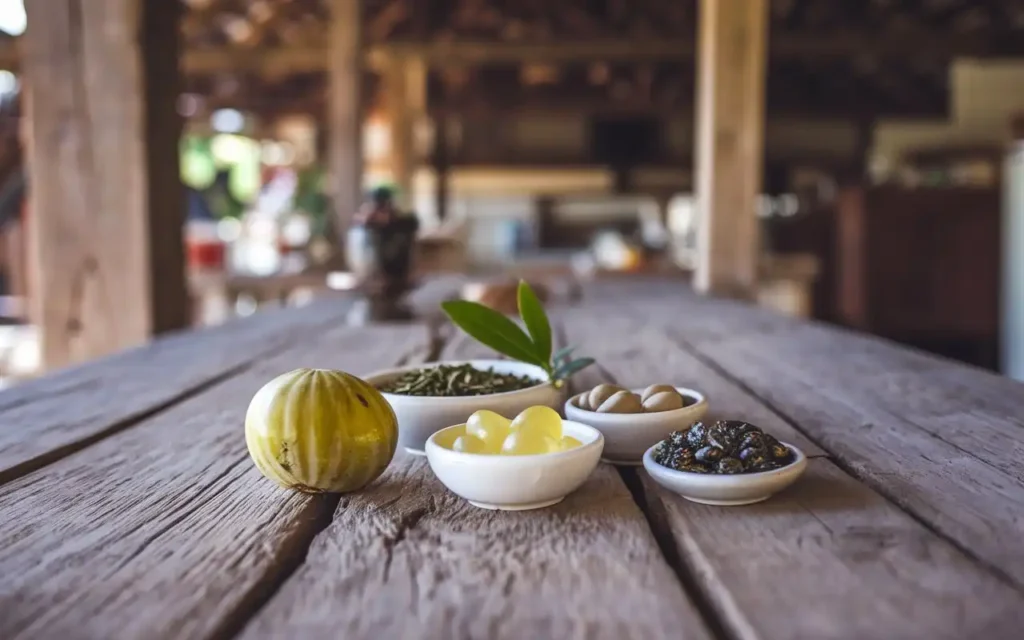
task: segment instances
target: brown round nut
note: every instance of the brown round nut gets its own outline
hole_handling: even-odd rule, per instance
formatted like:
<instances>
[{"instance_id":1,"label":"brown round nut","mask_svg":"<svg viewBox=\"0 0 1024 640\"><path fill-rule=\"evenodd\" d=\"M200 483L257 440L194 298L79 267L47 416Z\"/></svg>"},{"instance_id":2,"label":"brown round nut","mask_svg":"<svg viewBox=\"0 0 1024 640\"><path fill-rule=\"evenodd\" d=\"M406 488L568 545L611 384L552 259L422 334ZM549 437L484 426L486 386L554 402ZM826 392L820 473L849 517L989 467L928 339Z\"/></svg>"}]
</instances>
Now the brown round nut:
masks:
<instances>
[{"instance_id":1,"label":"brown round nut","mask_svg":"<svg viewBox=\"0 0 1024 640\"><path fill-rule=\"evenodd\" d=\"M571 403L578 408L585 410L593 411L593 409L590 405L588 399L588 393L582 393L572 398Z\"/></svg>"},{"instance_id":2,"label":"brown round nut","mask_svg":"<svg viewBox=\"0 0 1024 640\"><path fill-rule=\"evenodd\" d=\"M616 413L620 414L637 413L641 413L643 409L640 399L637 395L625 390L620 390L607 399L598 407L597 411L603 413Z\"/></svg>"},{"instance_id":3,"label":"brown round nut","mask_svg":"<svg viewBox=\"0 0 1024 640\"><path fill-rule=\"evenodd\" d=\"M596 410L609 398L616 393L625 390L620 387L610 384L600 384L592 389L588 394L587 399L587 403L590 410Z\"/></svg>"},{"instance_id":4,"label":"brown round nut","mask_svg":"<svg viewBox=\"0 0 1024 640\"><path fill-rule=\"evenodd\" d=\"M649 396L643 403L643 409L647 412L656 412L669 411L683 408L684 404L684 400L682 396L674 391L663 391Z\"/></svg>"},{"instance_id":5,"label":"brown round nut","mask_svg":"<svg viewBox=\"0 0 1024 640\"><path fill-rule=\"evenodd\" d=\"M656 384L648 386L642 393L640 398L645 404L650 397L656 394L664 392L670 392L679 395L675 387L665 384Z\"/></svg>"}]
</instances>

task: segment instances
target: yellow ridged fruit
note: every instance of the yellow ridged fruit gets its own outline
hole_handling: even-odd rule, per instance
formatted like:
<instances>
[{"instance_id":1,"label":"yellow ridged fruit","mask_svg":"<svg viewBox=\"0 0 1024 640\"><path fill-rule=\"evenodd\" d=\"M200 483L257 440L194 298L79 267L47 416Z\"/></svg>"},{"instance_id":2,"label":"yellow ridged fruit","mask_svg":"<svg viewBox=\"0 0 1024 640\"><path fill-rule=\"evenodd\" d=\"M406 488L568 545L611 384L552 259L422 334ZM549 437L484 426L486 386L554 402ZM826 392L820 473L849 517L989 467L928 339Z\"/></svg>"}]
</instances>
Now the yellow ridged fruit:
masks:
<instances>
[{"instance_id":1,"label":"yellow ridged fruit","mask_svg":"<svg viewBox=\"0 0 1024 640\"><path fill-rule=\"evenodd\" d=\"M316 369L298 369L274 378L258 391L249 405L245 420L245 431L248 450L256 465L265 476L285 487L309 493L342 493L360 489L378 477L392 460L397 446L398 434L397 419L390 405L376 389L359 378L340 371Z\"/></svg>"}]
</instances>

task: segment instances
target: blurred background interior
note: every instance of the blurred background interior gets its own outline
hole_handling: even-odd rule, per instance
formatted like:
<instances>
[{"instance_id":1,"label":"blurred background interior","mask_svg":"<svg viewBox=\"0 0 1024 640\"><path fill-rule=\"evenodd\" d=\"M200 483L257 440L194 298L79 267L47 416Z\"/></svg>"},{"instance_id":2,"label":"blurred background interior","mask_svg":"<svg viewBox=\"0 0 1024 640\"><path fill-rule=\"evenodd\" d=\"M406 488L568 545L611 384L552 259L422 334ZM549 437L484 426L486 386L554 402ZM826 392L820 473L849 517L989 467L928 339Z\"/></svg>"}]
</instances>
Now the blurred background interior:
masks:
<instances>
[{"instance_id":1,"label":"blurred background interior","mask_svg":"<svg viewBox=\"0 0 1024 640\"><path fill-rule=\"evenodd\" d=\"M179 17L181 74L174 107L183 124L177 161L187 195L184 241L193 324L204 326L280 304L300 304L320 291L357 287L340 238L359 201L331 189L331 157L347 139L331 132L332 123L345 122L331 93L348 88L358 96L360 153L363 192L388 184L420 223L413 257L416 280L438 274L567 273L576 278L671 276L686 280L694 267L698 227L694 192L698 3L694 0L365 0L356 27L332 21L330 0L184 0ZM762 265L756 300L787 313L851 327L1023 378L1024 160L1024 2L956 0L772 0L770 4L761 197L749 215L759 218ZM0 324L0 375L9 382L44 369L31 297L36 296L28 250L32 186L43 180L26 172L26 89L35 85L20 63L27 20L22 0L0 0ZM331 53L343 37L356 37L368 60L357 80L331 69Z\"/></svg>"}]
</instances>

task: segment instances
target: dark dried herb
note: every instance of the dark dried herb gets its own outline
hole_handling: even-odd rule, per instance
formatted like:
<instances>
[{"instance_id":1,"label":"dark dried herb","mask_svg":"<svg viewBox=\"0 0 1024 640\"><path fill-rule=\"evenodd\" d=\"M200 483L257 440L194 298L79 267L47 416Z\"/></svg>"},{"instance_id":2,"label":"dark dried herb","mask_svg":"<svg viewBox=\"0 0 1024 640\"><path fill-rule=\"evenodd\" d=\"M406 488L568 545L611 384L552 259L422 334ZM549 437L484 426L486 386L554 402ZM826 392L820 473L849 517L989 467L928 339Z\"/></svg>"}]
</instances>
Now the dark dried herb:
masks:
<instances>
[{"instance_id":1,"label":"dark dried herb","mask_svg":"<svg viewBox=\"0 0 1024 640\"><path fill-rule=\"evenodd\" d=\"M493 368L485 370L478 369L468 364L461 365L443 365L422 368L407 372L395 379L379 386L381 391L398 395L441 397L456 397L475 396L515 391L541 384L541 380L526 376L520 376L495 372Z\"/></svg>"},{"instance_id":2,"label":"dark dried herb","mask_svg":"<svg viewBox=\"0 0 1024 640\"><path fill-rule=\"evenodd\" d=\"M699 421L686 430L672 432L665 440L658 444L654 452L654 459L657 463L677 470L696 473L734 474L763 472L783 467L793 462L794 457L790 449L754 425L740 421L717 421L709 427Z\"/></svg>"},{"instance_id":3,"label":"dark dried herb","mask_svg":"<svg viewBox=\"0 0 1024 640\"><path fill-rule=\"evenodd\" d=\"M707 433L707 428L703 423L697 422L689 428L689 430L685 432L685 438L689 448L695 451L705 446L707 443L706 437Z\"/></svg>"},{"instance_id":4,"label":"dark dried herb","mask_svg":"<svg viewBox=\"0 0 1024 640\"><path fill-rule=\"evenodd\" d=\"M713 463L722 459L725 454L723 449L715 446L706 446L695 452L694 457L699 461L705 463Z\"/></svg>"},{"instance_id":5,"label":"dark dried herb","mask_svg":"<svg viewBox=\"0 0 1024 640\"><path fill-rule=\"evenodd\" d=\"M741 461L732 457L727 457L718 461L715 468L716 473L723 474L738 474L743 473L744 467Z\"/></svg>"}]
</instances>

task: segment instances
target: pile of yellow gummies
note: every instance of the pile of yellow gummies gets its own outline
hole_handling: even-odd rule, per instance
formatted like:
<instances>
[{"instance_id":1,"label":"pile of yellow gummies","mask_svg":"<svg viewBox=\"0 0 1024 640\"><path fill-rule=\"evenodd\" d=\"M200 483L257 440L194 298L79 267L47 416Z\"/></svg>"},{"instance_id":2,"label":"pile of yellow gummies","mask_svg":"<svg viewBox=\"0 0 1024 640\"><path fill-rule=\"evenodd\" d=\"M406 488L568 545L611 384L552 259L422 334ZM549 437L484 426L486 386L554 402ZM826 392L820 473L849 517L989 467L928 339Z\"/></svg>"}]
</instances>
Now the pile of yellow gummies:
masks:
<instances>
[{"instance_id":1,"label":"pile of yellow gummies","mask_svg":"<svg viewBox=\"0 0 1024 640\"><path fill-rule=\"evenodd\" d=\"M544 406L534 406L524 410L511 421L493 411L481 410L472 414L466 423L466 433L455 440L452 447L456 452L497 455L534 455L564 451L581 446L580 440L562 434L562 419L555 410Z\"/></svg>"}]
</instances>

